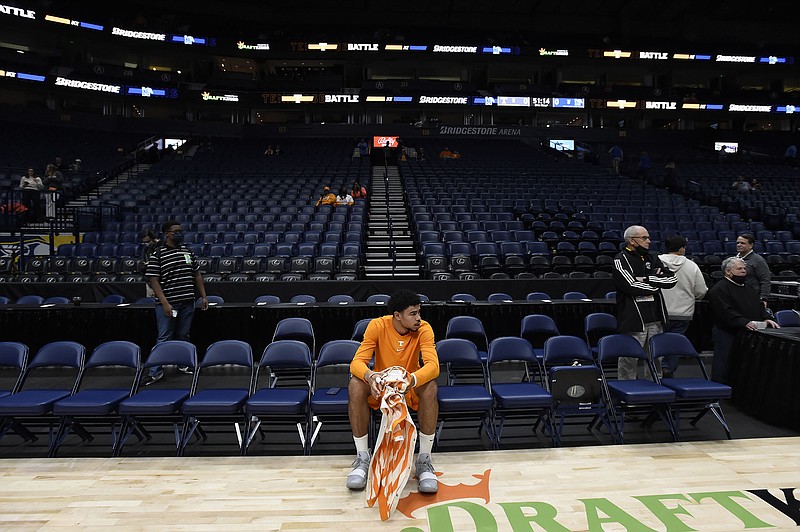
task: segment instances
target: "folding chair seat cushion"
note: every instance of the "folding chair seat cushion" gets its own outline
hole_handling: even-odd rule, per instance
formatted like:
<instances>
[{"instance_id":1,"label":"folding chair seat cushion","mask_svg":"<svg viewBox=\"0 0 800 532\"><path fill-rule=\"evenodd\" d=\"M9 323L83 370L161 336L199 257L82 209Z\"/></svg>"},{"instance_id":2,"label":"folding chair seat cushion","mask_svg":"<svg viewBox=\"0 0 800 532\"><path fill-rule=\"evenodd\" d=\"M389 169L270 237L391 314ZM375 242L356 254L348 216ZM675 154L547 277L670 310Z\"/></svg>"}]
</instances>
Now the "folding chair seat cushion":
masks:
<instances>
[{"instance_id":1,"label":"folding chair seat cushion","mask_svg":"<svg viewBox=\"0 0 800 532\"><path fill-rule=\"evenodd\" d=\"M348 391L345 389L340 389L333 393L327 393L333 388L322 388L315 391L311 399L311 405L312 411L316 414L340 414L347 411L348 399Z\"/></svg>"},{"instance_id":2,"label":"folding chair seat cushion","mask_svg":"<svg viewBox=\"0 0 800 532\"><path fill-rule=\"evenodd\" d=\"M732 397L732 389L730 386L717 382L694 378L662 378L662 385L674 390L678 399L699 400L703 400L726 399Z\"/></svg>"},{"instance_id":3,"label":"folding chair seat cushion","mask_svg":"<svg viewBox=\"0 0 800 532\"><path fill-rule=\"evenodd\" d=\"M190 392L186 389L146 389L123 401L119 406L119 413L124 415L127 414L145 414L156 415L161 414L166 415L178 412L182 404L189 396Z\"/></svg>"},{"instance_id":4,"label":"folding chair seat cushion","mask_svg":"<svg viewBox=\"0 0 800 532\"><path fill-rule=\"evenodd\" d=\"M440 411L446 412L451 411L471 411L490 410L493 404L493 398L483 385L466 385L446 386L439 387L438 392L438 398Z\"/></svg>"},{"instance_id":5,"label":"folding chair seat cushion","mask_svg":"<svg viewBox=\"0 0 800 532\"><path fill-rule=\"evenodd\" d=\"M92 389L81 391L73 395L57 401L53 406L53 412L55 415L68 416L94 416L105 415L115 411L123 400L129 397L130 393L130 389Z\"/></svg>"},{"instance_id":6,"label":"folding chair seat cushion","mask_svg":"<svg viewBox=\"0 0 800 532\"><path fill-rule=\"evenodd\" d=\"M669 403L674 401L676 396L674 390L667 388L649 380L641 379L634 380L611 380L607 382L610 393L622 401L629 405L662 403Z\"/></svg>"},{"instance_id":7,"label":"folding chair seat cushion","mask_svg":"<svg viewBox=\"0 0 800 532\"><path fill-rule=\"evenodd\" d=\"M306 409L308 401L308 391L305 389L281 388L264 388L259 390L247 400L247 410L249 414L258 415L289 415L302 414Z\"/></svg>"},{"instance_id":8,"label":"folding chair seat cushion","mask_svg":"<svg viewBox=\"0 0 800 532\"><path fill-rule=\"evenodd\" d=\"M514 409L529 408L536 409L550 407L552 404L552 396L544 388L537 384L533 383L499 383L492 385L492 393L499 407L507 409Z\"/></svg>"},{"instance_id":9,"label":"folding chair seat cushion","mask_svg":"<svg viewBox=\"0 0 800 532\"><path fill-rule=\"evenodd\" d=\"M71 390L23 390L23 391L0 398L0 416L40 416L49 413L52 409L54 403L66 397L70 396Z\"/></svg>"},{"instance_id":10,"label":"folding chair seat cushion","mask_svg":"<svg viewBox=\"0 0 800 532\"><path fill-rule=\"evenodd\" d=\"M198 392L183 403L181 410L184 414L191 415L199 414L208 415L232 415L242 411L243 406L246 402L249 396L248 390L244 389L206 389Z\"/></svg>"}]
</instances>

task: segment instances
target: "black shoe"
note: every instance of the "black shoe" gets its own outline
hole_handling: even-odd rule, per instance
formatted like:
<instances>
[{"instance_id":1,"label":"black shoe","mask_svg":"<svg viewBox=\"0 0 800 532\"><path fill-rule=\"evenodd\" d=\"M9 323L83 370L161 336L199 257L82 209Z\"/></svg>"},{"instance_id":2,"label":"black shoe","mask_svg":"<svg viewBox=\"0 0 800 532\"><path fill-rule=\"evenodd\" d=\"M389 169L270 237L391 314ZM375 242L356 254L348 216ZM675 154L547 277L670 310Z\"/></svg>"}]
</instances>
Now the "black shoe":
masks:
<instances>
[{"instance_id":1,"label":"black shoe","mask_svg":"<svg viewBox=\"0 0 800 532\"><path fill-rule=\"evenodd\" d=\"M148 386L156 382L157 382L163 378L165 374L163 368L155 374L149 374L143 377L140 383L145 386Z\"/></svg>"},{"instance_id":2,"label":"black shoe","mask_svg":"<svg viewBox=\"0 0 800 532\"><path fill-rule=\"evenodd\" d=\"M187 366L177 366L177 371L188 375L193 375L194 373L194 369Z\"/></svg>"}]
</instances>

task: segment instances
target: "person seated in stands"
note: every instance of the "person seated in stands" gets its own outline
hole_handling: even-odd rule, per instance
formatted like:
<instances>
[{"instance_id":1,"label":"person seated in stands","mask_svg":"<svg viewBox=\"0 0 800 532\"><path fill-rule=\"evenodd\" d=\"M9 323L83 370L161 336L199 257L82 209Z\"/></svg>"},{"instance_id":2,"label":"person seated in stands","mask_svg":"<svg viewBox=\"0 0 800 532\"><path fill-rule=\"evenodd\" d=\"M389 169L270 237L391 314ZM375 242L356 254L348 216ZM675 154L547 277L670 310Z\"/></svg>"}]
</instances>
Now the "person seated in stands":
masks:
<instances>
[{"instance_id":1,"label":"person seated in stands","mask_svg":"<svg viewBox=\"0 0 800 532\"><path fill-rule=\"evenodd\" d=\"M347 190L346 187L342 186L336 198L335 206L349 206L354 204L353 196L350 195Z\"/></svg>"},{"instance_id":2,"label":"person seated in stands","mask_svg":"<svg viewBox=\"0 0 800 532\"><path fill-rule=\"evenodd\" d=\"M355 199L360 199L366 198L367 194L366 188L361 185L357 179L353 183L350 195Z\"/></svg>"},{"instance_id":3,"label":"person seated in stands","mask_svg":"<svg viewBox=\"0 0 800 532\"><path fill-rule=\"evenodd\" d=\"M733 182L730 188L733 190L741 192L743 191L746 192L751 190L750 184L744 180L744 176L739 175L734 183Z\"/></svg>"},{"instance_id":4,"label":"person seated in stands","mask_svg":"<svg viewBox=\"0 0 800 532\"><path fill-rule=\"evenodd\" d=\"M752 191L758 191L762 190L762 186L760 181L756 178L753 178L749 184L751 192Z\"/></svg>"},{"instance_id":5,"label":"person seated in stands","mask_svg":"<svg viewBox=\"0 0 800 532\"><path fill-rule=\"evenodd\" d=\"M439 154L439 158L442 159L448 159L453 158L453 152L446 146Z\"/></svg>"},{"instance_id":6,"label":"person seated in stands","mask_svg":"<svg viewBox=\"0 0 800 532\"><path fill-rule=\"evenodd\" d=\"M325 186L322 194L316 203L316 206L325 205L336 205L336 197L331 191L330 187Z\"/></svg>"},{"instance_id":7,"label":"person seated in stands","mask_svg":"<svg viewBox=\"0 0 800 532\"><path fill-rule=\"evenodd\" d=\"M274 151L274 155L276 155L277 156L282 154L282 151L280 146L278 145L276 145Z\"/></svg>"},{"instance_id":8,"label":"person seated in stands","mask_svg":"<svg viewBox=\"0 0 800 532\"><path fill-rule=\"evenodd\" d=\"M367 142L362 138L359 142L356 147L358 148L360 156L365 156L369 154L369 146Z\"/></svg>"},{"instance_id":9,"label":"person seated in stands","mask_svg":"<svg viewBox=\"0 0 800 532\"><path fill-rule=\"evenodd\" d=\"M273 147L270 145L269 144L267 148L264 153L264 154L268 156L272 156L276 154L275 153Z\"/></svg>"},{"instance_id":10,"label":"person seated in stands","mask_svg":"<svg viewBox=\"0 0 800 532\"><path fill-rule=\"evenodd\" d=\"M77 158L76 158L70 167L70 171L75 172L77 172L81 170L82 163L81 159Z\"/></svg>"}]
</instances>

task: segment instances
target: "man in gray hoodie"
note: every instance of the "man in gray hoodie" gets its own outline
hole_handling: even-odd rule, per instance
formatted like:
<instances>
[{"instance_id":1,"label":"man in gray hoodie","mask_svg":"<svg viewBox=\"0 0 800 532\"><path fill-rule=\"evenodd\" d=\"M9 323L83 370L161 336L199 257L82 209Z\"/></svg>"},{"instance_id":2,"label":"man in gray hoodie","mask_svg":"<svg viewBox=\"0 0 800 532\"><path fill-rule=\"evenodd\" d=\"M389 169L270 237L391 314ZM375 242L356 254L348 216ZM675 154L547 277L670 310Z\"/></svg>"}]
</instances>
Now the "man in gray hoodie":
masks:
<instances>
[{"instance_id":1,"label":"man in gray hoodie","mask_svg":"<svg viewBox=\"0 0 800 532\"><path fill-rule=\"evenodd\" d=\"M695 306L695 301L703 298L708 289L699 267L692 261L685 257L687 241L683 236L675 235L667 238L665 242L666 254L659 255L659 258L665 266L669 268L677 278L677 283L674 287L661 290L667 308L668 321L664 331L685 334L693 317ZM679 362L678 357L671 356L665 358L662 368L665 377L671 377L676 370Z\"/></svg>"}]
</instances>

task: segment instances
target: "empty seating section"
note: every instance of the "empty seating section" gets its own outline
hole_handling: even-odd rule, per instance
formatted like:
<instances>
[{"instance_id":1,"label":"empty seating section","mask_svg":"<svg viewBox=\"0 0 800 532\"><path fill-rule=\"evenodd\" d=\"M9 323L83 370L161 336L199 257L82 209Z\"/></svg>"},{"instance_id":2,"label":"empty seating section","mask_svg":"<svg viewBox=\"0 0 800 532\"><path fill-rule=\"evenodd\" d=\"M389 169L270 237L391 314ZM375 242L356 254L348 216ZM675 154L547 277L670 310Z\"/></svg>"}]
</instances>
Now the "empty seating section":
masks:
<instances>
[{"instance_id":1,"label":"empty seating section","mask_svg":"<svg viewBox=\"0 0 800 532\"><path fill-rule=\"evenodd\" d=\"M625 228L636 223L647 227L653 239L651 250L661 253L663 240L676 233L688 238L687 254L709 273L720 268L716 259L734 255L736 234L749 230L757 236L756 251L767 256L773 271L792 270L800 274L800 200L796 200L793 170L776 166L730 168L718 165L688 165L687 176L702 179L703 183L719 183L717 195L725 193L734 199L724 203L710 193L705 204L691 195L680 195L622 176L610 180L606 171L592 166L554 161L523 145L505 141L463 141L461 160L410 160L401 164L421 261L428 279L448 272L457 278L487 278L499 273L518 278L545 277L608 277L611 257L618 252ZM730 183L739 173L768 183L766 192L729 193ZM436 144L426 140L425 150L436 154Z\"/></svg>"},{"instance_id":2,"label":"empty seating section","mask_svg":"<svg viewBox=\"0 0 800 532\"><path fill-rule=\"evenodd\" d=\"M147 227L159 232L161 224L174 218L181 224L185 233L185 244L202 260L202 274L212 276L209 280L248 281L269 273L266 280L288 275L298 278L331 279L338 273L339 258L346 257L362 262L366 211L365 200L359 198L353 206L315 206L324 185L337 192L342 187L349 189L355 180L370 188L371 170L369 162L350 158L353 141L348 139L326 140L323 144L315 140L288 140L280 157L264 158L262 141L214 141L214 151L197 153L192 160L166 160L101 194L90 203L114 202L122 206L121 220L107 222L102 232L85 232L80 244L63 244L57 249L59 273L101 274L122 276L138 273L136 259L140 257L139 233ZM36 265L39 275L57 268L52 261ZM286 259L279 263L269 263L270 258Z\"/></svg>"},{"instance_id":3,"label":"empty seating section","mask_svg":"<svg viewBox=\"0 0 800 532\"><path fill-rule=\"evenodd\" d=\"M29 166L37 170L38 175L42 175L47 164L54 162L53 157L60 156L65 167L70 167L76 158L81 160L80 170L63 171L63 191L69 197L81 190L84 181L100 172L105 171L120 164L127 155L125 151L119 151L119 147L131 147L143 140L147 135L135 132L112 132L88 129L77 130L72 127L65 127L61 124L49 124L46 128L24 117L17 121L0 121L0 141L5 148L0 156L0 190L16 189L21 176ZM27 109L26 114L33 111Z\"/></svg>"},{"instance_id":4,"label":"empty seating section","mask_svg":"<svg viewBox=\"0 0 800 532\"><path fill-rule=\"evenodd\" d=\"M687 253L707 274L719 270L720 259L735 254L736 234L750 230L756 237L755 251L764 255L774 273L795 279L800 272L800 200L796 199L795 169L774 165L685 163L680 170L684 196L622 176L610 179L606 169L577 162L559 161L516 140L459 140L460 160L414 157L399 163L421 268L427 278L468 280L480 278L607 278L626 226L644 224L653 238L651 250L661 251L664 239L676 233L688 238ZM121 218L105 223L102 231L85 232L80 243L60 244L55 257L29 259L16 275L20 281L60 281L141 282L139 232L146 227L157 230L164 221L174 218L183 225L186 245L202 260L201 269L209 281L327 280L357 278L365 257L366 204L361 198L351 207L315 206L323 186L348 188L356 178L370 189L371 167L367 158L351 158L354 139L284 139L281 157L263 157L264 139L214 139L212 150L199 151L190 159L167 159L90 200L90 204L120 204ZM746 192L732 191L730 184L738 175L761 180L762 190ZM408 143L435 155L441 147L439 140L406 138ZM11 281L14 274L0 272Z\"/></svg>"}]
</instances>

